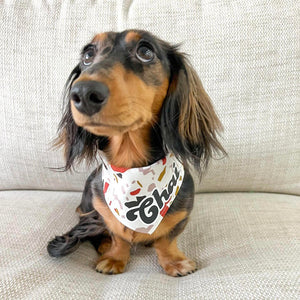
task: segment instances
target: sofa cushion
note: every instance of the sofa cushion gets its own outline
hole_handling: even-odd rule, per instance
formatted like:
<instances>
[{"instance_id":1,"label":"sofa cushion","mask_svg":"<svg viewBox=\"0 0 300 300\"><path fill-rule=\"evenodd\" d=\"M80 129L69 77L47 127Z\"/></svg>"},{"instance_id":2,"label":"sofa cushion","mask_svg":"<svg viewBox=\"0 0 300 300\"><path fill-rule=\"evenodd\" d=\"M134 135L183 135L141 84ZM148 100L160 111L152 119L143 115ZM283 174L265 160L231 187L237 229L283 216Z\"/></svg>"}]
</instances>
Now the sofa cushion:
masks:
<instances>
[{"instance_id":1,"label":"sofa cushion","mask_svg":"<svg viewBox=\"0 0 300 300\"><path fill-rule=\"evenodd\" d=\"M0 85L0 189L28 189L81 190L88 173L83 167L79 173L71 174L50 172L49 167L59 167L63 166L62 153L50 150L50 141L56 136L56 130L62 111L61 95L66 78L77 62L81 48L95 33L110 30L123 30L131 27L149 30L172 43L182 42L182 50L188 54L213 102L225 128L222 141L229 155L229 159L213 161L198 191L258 191L300 193L299 175L300 171L300 123L299 104L300 83L297 73L299 69L299 17L296 0L271 2L267 0L240 1L175 1L159 0L119 1L22 1L1 1L0 8L1 19L0 34L0 72L3 76Z\"/></svg>"},{"instance_id":2,"label":"sofa cushion","mask_svg":"<svg viewBox=\"0 0 300 300\"><path fill-rule=\"evenodd\" d=\"M98 255L90 243L85 243L74 253L61 259L50 258L46 251L47 241L57 235L67 231L78 221L74 211L80 200L80 193L70 192L30 191L2 191L0 195L0 253L1 261L0 284L0 293L3 299L190 299L296 299L299 294L300 246L299 239L300 225L299 221L300 207L299 197L295 196L263 193L217 193L197 195L193 212L185 231L179 238L179 248L198 264L199 270L189 276L178 278L166 276L159 265L153 248L146 248L141 246L133 247L131 260L124 274L116 275L101 275L94 270Z\"/></svg>"}]
</instances>

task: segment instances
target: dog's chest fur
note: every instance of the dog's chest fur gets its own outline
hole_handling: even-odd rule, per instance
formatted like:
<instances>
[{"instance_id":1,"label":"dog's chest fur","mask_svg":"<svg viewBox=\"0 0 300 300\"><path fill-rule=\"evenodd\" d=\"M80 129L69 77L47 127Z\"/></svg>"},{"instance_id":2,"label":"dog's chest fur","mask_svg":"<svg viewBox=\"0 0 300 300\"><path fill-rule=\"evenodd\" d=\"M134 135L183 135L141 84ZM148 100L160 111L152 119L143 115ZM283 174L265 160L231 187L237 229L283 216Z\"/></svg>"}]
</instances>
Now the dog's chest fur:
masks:
<instances>
[{"instance_id":1,"label":"dog's chest fur","mask_svg":"<svg viewBox=\"0 0 300 300\"><path fill-rule=\"evenodd\" d=\"M108 229L114 234L131 243L135 243L148 242L155 240L162 236L164 236L170 232L172 228L187 216L187 211L181 211L165 216L158 227L152 235L144 233L140 233L127 228L121 223L116 219L110 210L107 206L106 202L99 197L94 195L93 200L93 205L94 207L102 217Z\"/></svg>"}]
</instances>

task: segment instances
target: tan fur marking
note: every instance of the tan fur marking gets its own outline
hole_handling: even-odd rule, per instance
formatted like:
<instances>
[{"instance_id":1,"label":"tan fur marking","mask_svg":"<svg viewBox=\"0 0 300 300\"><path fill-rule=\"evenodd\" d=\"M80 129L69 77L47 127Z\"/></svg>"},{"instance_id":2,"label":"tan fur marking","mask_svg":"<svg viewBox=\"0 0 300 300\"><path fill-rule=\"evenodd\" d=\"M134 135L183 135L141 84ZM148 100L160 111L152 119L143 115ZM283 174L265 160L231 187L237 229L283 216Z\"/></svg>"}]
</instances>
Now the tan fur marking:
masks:
<instances>
[{"instance_id":1,"label":"tan fur marking","mask_svg":"<svg viewBox=\"0 0 300 300\"><path fill-rule=\"evenodd\" d=\"M99 254L100 253L102 255L108 251L109 250L110 250L112 244L112 240L111 238L107 236L108 237L106 237L102 239L101 238L101 242L97 250Z\"/></svg>"},{"instance_id":2,"label":"tan fur marking","mask_svg":"<svg viewBox=\"0 0 300 300\"><path fill-rule=\"evenodd\" d=\"M147 165L148 160L149 146L149 136L150 126L145 126L139 130L131 131L127 132L122 135L118 135L110 137L110 149L108 154L108 158L111 164L121 167L129 168L133 167L137 167Z\"/></svg>"},{"instance_id":3,"label":"tan fur marking","mask_svg":"<svg viewBox=\"0 0 300 300\"><path fill-rule=\"evenodd\" d=\"M124 272L126 266L129 260L130 254L130 249L131 247L129 243L123 240L117 236L113 236L112 241L112 243L110 249L101 256L97 265L96 268L97 271L102 273L111 274L118 274Z\"/></svg>"},{"instance_id":4,"label":"tan fur marking","mask_svg":"<svg viewBox=\"0 0 300 300\"><path fill-rule=\"evenodd\" d=\"M98 42L102 43L105 39L106 40L108 35L106 34L108 33L100 33L96 35L95 35L93 39L92 40L93 43Z\"/></svg>"},{"instance_id":5,"label":"tan fur marking","mask_svg":"<svg viewBox=\"0 0 300 300\"><path fill-rule=\"evenodd\" d=\"M128 32L125 38L125 42L128 43L132 42L133 41L137 41L141 39L141 35L133 31L129 31L131 32Z\"/></svg>"},{"instance_id":6,"label":"tan fur marking","mask_svg":"<svg viewBox=\"0 0 300 300\"><path fill-rule=\"evenodd\" d=\"M124 232L124 225L119 222L114 216L110 210L104 202L100 198L94 197L93 202L94 207L103 218L107 226L111 232L125 240L130 243L134 243L147 242L157 239L163 236L168 234L175 226L177 224L187 216L187 211L180 211L170 215L166 215L158 227L152 235L136 232L127 228Z\"/></svg>"},{"instance_id":7,"label":"tan fur marking","mask_svg":"<svg viewBox=\"0 0 300 300\"><path fill-rule=\"evenodd\" d=\"M170 240L165 237L163 237L154 242L154 246L157 253L160 265L162 266L167 274L173 276L183 276L193 272L196 270L196 263L189 259L178 249L177 244L177 239Z\"/></svg>"},{"instance_id":8,"label":"tan fur marking","mask_svg":"<svg viewBox=\"0 0 300 300\"><path fill-rule=\"evenodd\" d=\"M162 83L161 86L157 87L157 91L155 95L155 101L153 102L152 109L153 117L155 120L156 122L158 119L158 115L160 111L164 100L166 96L169 85L169 81L168 78L165 78Z\"/></svg>"}]
</instances>

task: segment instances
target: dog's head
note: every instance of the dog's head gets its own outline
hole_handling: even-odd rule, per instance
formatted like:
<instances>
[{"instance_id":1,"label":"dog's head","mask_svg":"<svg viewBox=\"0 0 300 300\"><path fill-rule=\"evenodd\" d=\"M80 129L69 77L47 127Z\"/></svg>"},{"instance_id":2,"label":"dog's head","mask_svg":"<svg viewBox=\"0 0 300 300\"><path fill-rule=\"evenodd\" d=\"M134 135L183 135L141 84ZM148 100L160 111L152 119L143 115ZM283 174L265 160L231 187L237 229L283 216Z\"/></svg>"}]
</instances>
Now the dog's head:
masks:
<instances>
[{"instance_id":1,"label":"dog's head","mask_svg":"<svg viewBox=\"0 0 300 300\"><path fill-rule=\"evenodd\" d=\"M153 128L161 144L156 146L173 153L184 162L190 162L197 168L206 165L214 150L225 153L217 138L218 131L222 129L221 123L215 113L212 104L201 83L195 71L191 66L184 54L180 53L177 46L172 46L147 32L138 30L132 30L119 33L113 32L102 33L95 36L91 42L83 48L80 61L70 75L66 85L66 97L68 101L64 115L60 125L59 143L65 145L66 169L70 168L76 159L93 159L98 149L104 149L109 146L111 137L123 135L129 132L138 132L145 133L144 128Z\"/></svg>"}]
</instances>

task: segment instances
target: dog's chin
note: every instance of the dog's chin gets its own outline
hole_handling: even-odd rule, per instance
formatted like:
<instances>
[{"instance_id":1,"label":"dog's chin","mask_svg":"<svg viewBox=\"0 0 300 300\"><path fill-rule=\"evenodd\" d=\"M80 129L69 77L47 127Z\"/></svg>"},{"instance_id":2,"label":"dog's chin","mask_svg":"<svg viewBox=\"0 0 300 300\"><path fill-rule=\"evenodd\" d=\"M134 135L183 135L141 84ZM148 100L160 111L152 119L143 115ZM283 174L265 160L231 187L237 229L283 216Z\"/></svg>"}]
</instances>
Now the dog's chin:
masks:
<instances>
[{"instance_id":1,"label":"dog's chin","mask_svg":"<svg viewBox=\"0 0 300 300\"><path fill-rule=\"evenodd\" d=\"M109 137L110 136L121 135L125 133L130 130L128 127L122 126L114 127L116 126L111 127L99 125L85 125L87 126L82 126L84 129L93 134L99 136L105 136Z\"/></svg>"},{"instance_id":2,"label":"dog's chin","mask_svg":"<svg viewBox=\"0 0 300 300\"><path fill-rule=\"evenodd\" d=\"M135 131L144 126L147 122L143 121L142 119L138 119L130 124L110 124L94 123L76 124L81 127L82 127L89 132L95 135L100 136L112 136L125 134L126 132Z\"/></svg>"}]
</instances>

